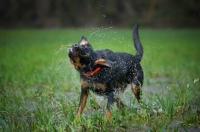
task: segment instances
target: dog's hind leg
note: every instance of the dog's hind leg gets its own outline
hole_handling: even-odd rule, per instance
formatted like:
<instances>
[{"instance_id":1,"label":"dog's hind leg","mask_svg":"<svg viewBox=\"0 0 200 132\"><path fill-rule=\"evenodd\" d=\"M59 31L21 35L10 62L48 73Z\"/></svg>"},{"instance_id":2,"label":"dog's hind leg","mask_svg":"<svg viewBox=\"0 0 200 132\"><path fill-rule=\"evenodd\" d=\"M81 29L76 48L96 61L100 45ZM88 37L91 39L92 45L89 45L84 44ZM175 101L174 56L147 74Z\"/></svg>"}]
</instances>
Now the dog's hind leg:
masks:
<instances>
[{"instance_id":1,"label":"dog's hind leg","mask_svg":"<svg viewBox=\"0 0 200 132\"><path fill-rule=\"evenodd\" d=\"M105 115L107 119L110 119L111 118L111 114L110 110L111 106L114 102L115 101L114 98L114 94L115 93L111 92L110 93L109 92L107 96L108 100L107 107L106 106L106 111Z\"/></svg>"},{"instance_id":2,"label":"dog's hind leg","mask_svg":"<svg viewBox=\"0 0 200 132\"><path fill-rule=\"evenodd\" d=\"M142 92L141 87L142 89L143 81L144 77L142 69L140 65L141 64L136 64L134 70L130 72L129 77L132 90L139 104L140 102Z\"/></svg>"},{"instance_id":3,"label":"dog's hind leg","mask_svg":"<svg viewBox=\"0 0 200 132\"><path fill-rule=\"evenodd\" d=\"M141 96L140 98L141 94L141 87L139 86L137 86L133 83L131 83L131 87L134 94L139 104L140 102Z\"/></svg>"},{"instance_id":4,"label":"dog's hind leg","mask_svg":"<svg viewBox=\"0 0 200 132\"><path fill-rule=\"evenodd\" d=\"M116 102L118 108L124 107L124 105L119 98L115 98L115 102Z\"/></svg>"}]
</instances>

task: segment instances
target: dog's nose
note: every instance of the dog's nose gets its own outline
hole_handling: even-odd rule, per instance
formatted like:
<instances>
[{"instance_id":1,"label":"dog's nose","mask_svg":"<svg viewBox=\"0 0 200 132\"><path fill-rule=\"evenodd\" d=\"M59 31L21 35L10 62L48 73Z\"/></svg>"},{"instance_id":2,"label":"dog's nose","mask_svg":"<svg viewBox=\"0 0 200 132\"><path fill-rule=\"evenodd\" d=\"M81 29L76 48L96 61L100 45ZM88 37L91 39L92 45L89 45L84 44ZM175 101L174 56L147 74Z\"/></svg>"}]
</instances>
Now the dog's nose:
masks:
<instances>
[{"instance_id":1,"label":"dog's nose","mask_svg":"<svg viewBox=\"0 0 200 132\"><path fill-rule=\"evenodd\" d=\"M76 43L74 48L77 52L79 49L79 48L77 44Z\"/></svg>"}]
</instances>

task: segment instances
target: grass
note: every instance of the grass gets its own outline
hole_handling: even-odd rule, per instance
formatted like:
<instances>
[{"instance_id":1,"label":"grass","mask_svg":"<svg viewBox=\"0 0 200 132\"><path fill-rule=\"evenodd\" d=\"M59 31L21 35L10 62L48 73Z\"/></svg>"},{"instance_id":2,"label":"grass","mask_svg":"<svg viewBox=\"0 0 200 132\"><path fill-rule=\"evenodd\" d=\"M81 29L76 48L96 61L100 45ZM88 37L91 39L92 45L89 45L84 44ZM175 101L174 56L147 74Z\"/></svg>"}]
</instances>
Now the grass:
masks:
<instances>
[{"instance_id":1,"label":"grass","mask_svg":"<svg viewBox=\"0 0 200 132\"><path fill-rule=\"evenodd\" d=\"M113 117L110 121L106 121L103 114L105 109L98 108L98 105L103 105L104 100L98 99L95 95L91 93L81 118L74 118L74 113L78 105L80 90L79 78L78 74L69 64L66 51L70 44L77 43L82 35L86 36L95 49L101 49L108 48L117 51L124 51L133 54L135 53L133 46L131 30L127 29L112 29L104 30L94 33L98 29L76 29L50 30L28 29L13 30L11 29L1 29L0 32L0 131L175 131L200 130L199 126L200 122L200 85L199 81L200 75L200 63L199 59L200 39L200 30L185 29L179 30L172 29L170 30L164 29L160 30L140 29L140 36L144 49L144 56L142 63L145 75L145 81L143 89L143 100L140 106L134 106L138 104L130 91L126 91L122 96L122 101L126 104L125 108L117 110L114 106L112 111Z\"/></svg>"}]
</instances>

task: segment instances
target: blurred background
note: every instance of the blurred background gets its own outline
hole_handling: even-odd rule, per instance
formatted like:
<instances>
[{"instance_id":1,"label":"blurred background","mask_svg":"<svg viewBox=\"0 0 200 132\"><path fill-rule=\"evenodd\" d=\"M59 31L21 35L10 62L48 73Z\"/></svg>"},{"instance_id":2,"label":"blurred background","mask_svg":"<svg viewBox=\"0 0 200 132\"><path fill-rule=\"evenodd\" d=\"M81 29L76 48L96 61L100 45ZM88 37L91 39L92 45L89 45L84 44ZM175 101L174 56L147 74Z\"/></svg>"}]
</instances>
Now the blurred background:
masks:
<instances>
[{"instance_id":1,"label":"blurred background","mask_svg":"<svg viewBox=\"0 0 200 132\"><path fill-rule=\"evenodd\" d=\"M170 27L177 28L191 28L200 27L200 0L111 0L47 0L0 0L0 19L1 17L0 26L2 28L59 28L70 27L74 28L81 27L105 27L109 26L122 27L132 27L135 22L139 21L143 26L157 28L166 28Z\"/></svg>"}]
</instances>

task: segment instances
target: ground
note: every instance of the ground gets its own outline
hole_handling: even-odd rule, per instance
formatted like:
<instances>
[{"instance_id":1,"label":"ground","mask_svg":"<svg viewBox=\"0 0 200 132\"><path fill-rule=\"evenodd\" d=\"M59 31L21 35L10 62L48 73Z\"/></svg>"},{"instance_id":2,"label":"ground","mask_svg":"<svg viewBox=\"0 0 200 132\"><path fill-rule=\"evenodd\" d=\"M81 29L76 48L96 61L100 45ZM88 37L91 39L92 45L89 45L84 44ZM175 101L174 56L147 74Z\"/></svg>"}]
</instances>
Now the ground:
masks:
<instances>
[{"instance_id":1,"label":"ground","mask_svg":"<svg viewBox=\"0 0 200 132\"><path fill-rule=\"evenodd\" d=\"M144 56L141 63L144 70L145 77L143 89L142 102L139 106L129 87L124 94L120 94L122 101L127 105L121 109L112 108L113 118L109 121L105 120L103 113L105 100L91 93L88 101L81 118L74 118L74 113L78 105L80 90L79 77L77 73L70 64L67 55L67 49L70 45L78 42L82 35L86 36L95 49L103 49L108 48L114 51L128 52L135 55L135 50L133 46L131 29L121 29L109 28L105 30L89 29L66 29L60 30L18 29L14 30L10 29L0 29L0 114L0 131L113 131L194 131L200 131L200 74L200 63L199 59L200 39L200 30L196 29L160 29L156 30L148 29L139 29L140 38L144 48Z\"/></svg>"}]
</instances>

